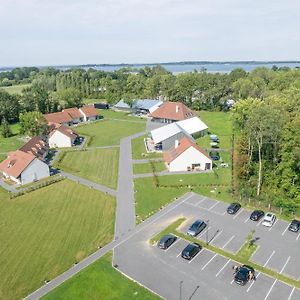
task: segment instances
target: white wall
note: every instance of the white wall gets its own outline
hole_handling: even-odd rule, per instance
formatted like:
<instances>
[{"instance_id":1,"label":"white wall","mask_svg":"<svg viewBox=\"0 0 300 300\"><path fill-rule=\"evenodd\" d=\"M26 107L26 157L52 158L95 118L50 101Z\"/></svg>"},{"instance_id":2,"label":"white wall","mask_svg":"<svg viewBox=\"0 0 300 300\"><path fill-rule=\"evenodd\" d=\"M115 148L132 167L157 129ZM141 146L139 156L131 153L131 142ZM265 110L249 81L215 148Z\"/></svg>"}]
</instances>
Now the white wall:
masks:
<instances>
[{"instance_id":1,"label":"white wall","mask_svg":"<svg viewBox=\"0 0 300 300\"><path fill-rule=\"evenodd\" d=\"M67 136L56 130L53 134L49 139L49 144L50 148L59 148L68 147L72 147L72 139Z\"/></svg>"},{"instance_id":2,"label":"white wall","mask_svg":"<svg viewBox=\"0 0 300 300\"><path fill-rule=\"evenodd\" d=\"M30 183L34 181L39 180L43 178L48 177L50 176L49 167L49 166L40 160L36 158L27 166L27 167L21 174L21 184L25 184Z\"/></svg>"},{"instance_id":3,"label":"white wall","mask_svg":"<svg viewBox=\"0 0 300 300\"><path fill-rule=\"evenodd\" d=\"M199 169L204 170L205 170L205 165L206 163L210 163L210 169L212 169L212 160L208 158L203 154L194 148L194 147L190 147L184 152L169 164L169 170L170 172L181 171L187 171L188 167L192 168L192 164L200 164L200 165Z\"/></svg>"}]
</instances>

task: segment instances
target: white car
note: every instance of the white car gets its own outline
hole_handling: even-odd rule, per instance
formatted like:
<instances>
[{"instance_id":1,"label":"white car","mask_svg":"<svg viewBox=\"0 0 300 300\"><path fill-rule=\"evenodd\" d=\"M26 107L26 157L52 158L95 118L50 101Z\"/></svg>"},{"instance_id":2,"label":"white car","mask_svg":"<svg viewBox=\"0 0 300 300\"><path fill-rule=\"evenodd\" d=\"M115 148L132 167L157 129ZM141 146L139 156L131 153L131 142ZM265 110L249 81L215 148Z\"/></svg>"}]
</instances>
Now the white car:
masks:
<instances>
[{"instance_id":1,"label":"white car","mask_svg":"<svg viewBox=\"0 0 300 300\"><path fill-rule=\"evenodd\" d=\"M269 212L268 212L265 216L262 223L263 226L271 227L274 224L276 220L276 216L273 214Z\"/></svg>"}]
</instances>

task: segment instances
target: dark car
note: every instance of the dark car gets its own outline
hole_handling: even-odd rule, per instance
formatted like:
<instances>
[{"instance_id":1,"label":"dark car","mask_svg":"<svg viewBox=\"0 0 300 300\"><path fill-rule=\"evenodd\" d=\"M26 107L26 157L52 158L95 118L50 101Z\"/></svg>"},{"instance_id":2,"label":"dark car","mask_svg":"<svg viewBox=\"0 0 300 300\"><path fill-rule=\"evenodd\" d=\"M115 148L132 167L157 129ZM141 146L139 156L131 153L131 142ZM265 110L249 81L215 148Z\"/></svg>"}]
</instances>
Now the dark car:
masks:
<instances>
[{"instance_id":1,"label":"dark car","mask_svg":"<svg viewBox=\"0 0 300 300\"><path fill-rule=\"evenodd\" d=\"M264 212L260 210L256 210L252 212L250 216L250 219L254 221L258 221L259 220L264 216Z\"/></svg>"},{"instance_id":2,"label":"dark car","mask_svg":"<svg viewBox=\"0 0 300 300\"><path fill-rule=\"evenodd\" d=\"M214 160L215 161L220 160L220 156L218 152L212 152L209 154L213 161Z\"/></svg>"},{"instance_id":3,"label":"dark car","mask_svg":"<svg viewBox=\"0 0 300 300\"><path fill-rule=\"evenodd\" d=\"M300 227L300 221L298 220L294 220L296 219L292 220L291 224L290 224L288 229L293 232L298 232Z\"/></svg>"},{"instance_id":4,"label":"dark car","mask_svg":"<svg viewBox=\"0 0 300 300\"><path fill-rule=\"evenodd\" d=\"M200 245L196 243L192 243L188 245L183 249L183 250L181 254L182 258L189 260L191 260L196 254L200 252L201 248L202 249Z\"/></svg>"},{"instance_id":5,"label":"dark car","mask_svg":"<svg viewBox=\"0 0 300 300\"><path fill-rule=\"evenodd\" d=\"M177 237L173 235L169 234L164 236L159 240L159 241L157 245L158 245L158 247L162 249L166 249L170 247L177 239Z\"/></svg>"},{"instance_id":6,"label":"dark car","mask_svg":"<svg viewBox=\"0 0 300 300\"><path fill-rule=\"evenodd\" d=\"M250 280L255 278L254 272L255 273L254 269L250 266L246 265L242 265L244 266L237 267L236 272L234 276L234 280L237 284L244 285Z\"/></svg>"},{"instance_id":7,"label":"dark car","mask_svg":"<svg viewBox=\"0 0 300 300\"><path fill-rule=\"evenodd\" d=\"M231 203L227 209L227 213L230 214L235 214L241 207L242 206L238 203Z\"/></svg>"},{"instance_id":8,"label":"dark car","mask_svg":"<svg viewBox=\"0 0 300 300\"><path fill-rule=\"evenodd\" d=\"M205 222L201 220L196 220L189 228L187 232L187 234L192 236L196 236L207 226Z\"/></svg>"}]
</instances>

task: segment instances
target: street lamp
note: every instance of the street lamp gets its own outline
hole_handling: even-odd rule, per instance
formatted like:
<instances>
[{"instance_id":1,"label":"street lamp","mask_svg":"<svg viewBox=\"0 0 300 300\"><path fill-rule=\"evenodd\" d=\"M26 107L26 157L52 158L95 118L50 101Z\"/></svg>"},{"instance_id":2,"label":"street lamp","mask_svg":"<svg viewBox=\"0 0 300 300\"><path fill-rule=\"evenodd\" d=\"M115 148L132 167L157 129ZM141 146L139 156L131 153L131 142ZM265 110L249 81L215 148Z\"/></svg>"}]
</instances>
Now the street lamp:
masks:
<instances>
[{"instance_id":1,"label":"street lamp","mask_svg":"<svg viewBox=\"0 0 300 300\"><path fill-rule=\"evenodd\" d=\"M209 240L208 242L209 234L209 220L207 220L206 235L206 243L208 246Z\"/></svg>"},{"instance_id":2,"label":"street lamp","mask_svg":"<svg viewBox=\"0 0 300 300\"><path fill-rule=\"evenodd\" d=\"M180 281L179 285L180 283L180 285L179 289L180 287L180 292L179 290L180 294L180 298L178 299L182 300L182 287L183 281Z\"/></svg>"}]
</instances>

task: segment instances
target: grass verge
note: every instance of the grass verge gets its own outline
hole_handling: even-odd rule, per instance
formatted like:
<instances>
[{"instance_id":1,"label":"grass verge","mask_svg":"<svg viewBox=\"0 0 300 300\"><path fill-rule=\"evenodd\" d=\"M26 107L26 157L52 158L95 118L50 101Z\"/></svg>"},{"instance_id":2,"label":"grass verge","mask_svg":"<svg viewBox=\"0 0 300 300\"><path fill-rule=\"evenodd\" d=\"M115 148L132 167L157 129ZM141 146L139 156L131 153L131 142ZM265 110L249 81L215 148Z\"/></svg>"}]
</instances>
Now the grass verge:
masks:
<instances>
[{"instance_id":1,"label":"grass verge","mask_svg":"<svg viewBox=\"0 0 300 300\"><path fill-rule=\"evenodd\" d=\"M133 173L136 174L143 174L147 173L160 172L166 170L166 167L164 162L150 162L152 163L138 164L134 164L133 167Z\"/></svg>"},{"instance_id":2,"label":"grass verge","mask_svg":"<svg viewBox=\"0 0 300 300\"><path fill-rule=\"evenodd\" d=\"M147 135L132 139L131 144L132 142L132 158L135 159L141 159L158 158L162 158L163 154L161 153L147 153L146 150L144 142L144 139L146 136Z\"/></svg>"}]
</instances>

